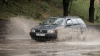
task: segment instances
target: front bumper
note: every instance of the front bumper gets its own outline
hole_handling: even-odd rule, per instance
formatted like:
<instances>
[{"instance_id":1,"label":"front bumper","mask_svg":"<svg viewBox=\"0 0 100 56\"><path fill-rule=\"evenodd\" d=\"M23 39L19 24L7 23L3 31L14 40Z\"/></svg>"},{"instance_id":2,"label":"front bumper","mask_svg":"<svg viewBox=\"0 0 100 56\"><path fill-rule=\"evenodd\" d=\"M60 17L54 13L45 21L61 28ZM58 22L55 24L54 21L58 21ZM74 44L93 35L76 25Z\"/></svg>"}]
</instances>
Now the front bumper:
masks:
<instances>
[{"instance_id":1,"label":"front bumper","mask_svg":"<svg viewBox=\"0 0 100 56\"><path fill-rule=\"evenodd\" d=\"M40 33L30 32L30 35L33 37L37 37L35 36L40 37L56 37L57 35L58 34L46 33ZM38 36L35 34L45 34L45 36Z\"/></svg>"},{"instance_id":2,"label":"front bumper","mask_svg":"<svg viewBox=\"0 0 100 56\"><path fill-rule=\"evenodd\" d=\"M57 38L57 34L47 33L40 33L30 32L30 35L32 39L39 40L53 40ZM38 34L44 34L42 35L36 35Z\"/></svg>"}]
</instances>

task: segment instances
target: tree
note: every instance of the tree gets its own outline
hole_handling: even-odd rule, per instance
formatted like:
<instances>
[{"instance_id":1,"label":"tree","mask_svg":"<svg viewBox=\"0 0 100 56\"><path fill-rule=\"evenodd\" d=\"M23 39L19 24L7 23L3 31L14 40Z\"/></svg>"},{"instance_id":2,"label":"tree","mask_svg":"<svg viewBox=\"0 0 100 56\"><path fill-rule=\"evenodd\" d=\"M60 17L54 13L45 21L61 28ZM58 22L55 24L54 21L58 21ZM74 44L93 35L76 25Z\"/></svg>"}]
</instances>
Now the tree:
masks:
<instances>
[{"instance_id":1,"label":"tree","mask_svg":"<svg viewBox=\"0 0 100 56\"><path fill-rule=\"evenodd\" d=\"M2 0L4 4L5 3L7 6L8 4L8 0Z\"/></svg>"},{"instance_id":2,"label":"tree","mask_svg":"<svg viewBox=\"0 0 100 56\"><path fill-rule=\"evenodd\" d=\"M31 0L27 0L30 2L31 2Z\"/></svg>"},{"instance_id":3,"label":"tree","mask_svg":"<svg viewBox=\"0 0 100 56\"><path fill-rule=\"evenodd\" d=\"M100 12L98 11L100 11L100 7L99 7L96 12L97 12L96 15L96 20L98 20L100 16Z\"/></svg>"},{"instance_id":4,"label":"tree","mask_svg":"<svg viewBox=\"0 0 100 56\"><path fill-rule=\"evenodd\" d=\"M69 2L71 0L63 0L63 16L68 16L68 12Z\"/></svg>"},{"instance_id":5,"label":"tree","mask_svg":"<svg viewBox=\"0 0 100 56\"><path fill-rule=\"evenodd\" d=\"M94 22L94 0L90 0L90 4L89 13L89 22L95 23Z\"/></svg>"}]
</instances>

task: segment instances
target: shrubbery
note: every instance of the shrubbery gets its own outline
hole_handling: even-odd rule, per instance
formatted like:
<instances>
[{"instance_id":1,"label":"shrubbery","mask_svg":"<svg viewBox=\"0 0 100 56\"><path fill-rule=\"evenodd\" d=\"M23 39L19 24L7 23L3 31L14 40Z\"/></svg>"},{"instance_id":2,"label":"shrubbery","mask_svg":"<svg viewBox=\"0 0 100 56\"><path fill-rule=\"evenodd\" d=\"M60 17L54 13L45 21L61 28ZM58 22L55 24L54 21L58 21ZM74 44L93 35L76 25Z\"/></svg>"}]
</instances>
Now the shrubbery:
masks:
<instances>
[{"instance_id":1,"label":"shrubbery","mask_svg":"<svg viewBox=\"0 0 100 56\"><path fill-rule=\"evenodd\" d=\"M82 18L86 21L88 21L89 17L89 11L90 1L86 0L86 1L81 0L77 0L72 2L71 10L68 10L71 12L68 14L73 15L80 16ZM96 2L95 3L95 7L94 5L95 9L95 12L94 17L95 15L95 22L100 22L100 11L99 7L100 9L100 4ZM96 20L97 19L98 17L98 20Z\"/></svg>"},{"instance_id":2,"label":"shrubbery","mask_svg":"<svg viewBox=\"0 0 100 56\"><path fill-rule=\"evenodd\" d=\"M51 16L58 16L63 15L63 9L62 4L63 6L62 1L63 0L30 0L30 3L29 0L8 0L8 5L6 5L6 4L1 1L3 0L0 0L0 18L7 18L13 16L21 15L24 16L28 16L32 17L36 19L41 19L41 15L44 14L42 15L47 14L49 14ZM86 21L88 21L89 15L89 7L90 5L88 0L82 1L84 0L71 0L73 1L71 6L71 4L70 2L69 15L75 16L79 16L85 20ZM99 3L95 3L95 20L99 22L100 22L100 4Z\"/></svg>"},{"instance_id":3,"label":"shrubbery","mask_svg":"<svg viewBox=\"0 0 100 56\"><path fill-rule=\"evenodd\" d=\"M48 3L46 2L42 2L40 5L40 9L41 9L46 12L50 11L50 7Z\"/></svg>"},{"instance_id":4,"label":"shrubbery","mask_svg":"<svg viewBox=\"0 0 100 56\"><path fill-rule=\"evenodd\" d=\"M81 0L76 0L78 1L73 1L72 4L70 12L70 15L74 15L79 16L86 20L87 20L89 15L88 16L89 12L89 3Z\"/></svg>"}]
</instances>

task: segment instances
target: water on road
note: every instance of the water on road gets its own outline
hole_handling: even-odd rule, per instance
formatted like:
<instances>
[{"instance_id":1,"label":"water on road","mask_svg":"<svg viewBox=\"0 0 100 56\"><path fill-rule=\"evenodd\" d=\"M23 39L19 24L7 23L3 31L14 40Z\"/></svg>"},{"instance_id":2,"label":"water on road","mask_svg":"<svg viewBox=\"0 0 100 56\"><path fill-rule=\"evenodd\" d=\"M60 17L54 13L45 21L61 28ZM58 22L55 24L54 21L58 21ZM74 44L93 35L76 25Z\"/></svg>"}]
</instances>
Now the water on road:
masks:
<instances>
[{"instance_id":1,"label":"water on road","mask_svg":"<svg viewBox=\"0 0 100 56\"><path fill-rule=\"evenodd\" d=\"M15 18L11 18L11 23L8 25L9 29L9 34L4 35L0 35L0 55L5 56L100 56L100 33L97 29L93 28L86 29L84 33L82 34L80 34L80 30L75 29L71 29L58 28L59 32L58 31L59 36L58 34L58 40L54 41L40 42L38 42L32 39L31 38L29 35L30 29L35 26L39 24L35 21L34 21L27 19L23 19L23 17L13 17ZM69 31L70 30L70 33Z\"/></svg>"}]
</instances>

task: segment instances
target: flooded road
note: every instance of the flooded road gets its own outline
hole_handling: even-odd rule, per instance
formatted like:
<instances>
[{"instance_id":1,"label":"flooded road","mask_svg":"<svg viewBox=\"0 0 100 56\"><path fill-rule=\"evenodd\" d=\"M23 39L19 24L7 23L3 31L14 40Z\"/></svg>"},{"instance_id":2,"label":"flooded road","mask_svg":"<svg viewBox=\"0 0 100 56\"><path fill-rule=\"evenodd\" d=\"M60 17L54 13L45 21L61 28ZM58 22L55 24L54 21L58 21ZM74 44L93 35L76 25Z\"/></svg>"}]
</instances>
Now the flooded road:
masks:
<instances>
[{"instance_id":1,"label":"flooded road","mask_svg":"<svg viewBox=\"0 0 100 56\"><path fill-rule=\"evenodd\" d=\"M59 42L61 41L57 41L51 42L53 41L45 42L37 42L29 38L29 36L21 35L20 35L16 37L13 37L17 35L8 36L6 35L1 35L0 38L0 55L5 56L99 56L100 54L100 41L99 44L95 44L99 42L69 42L65 41Z\"/></svg>"},{"instance_id":2,"label":"flooded road","mask_svg":"<svg viewBox=\"0 0 100 56\"><path fill-rule=\"evenodd\" d=\"M8 32L7 30L8 34L1 34L0 37L0 55L3 56L100 56L100 30L99 32L100 28L97 27L96 29L94 28L90 28L86 30L83 34L80 34L80 32L76 33L78 31L75 29L71 29L69 30L73 30L71 31L68 30L70 29L59 28L58 31L59 31L58 34L59 34L58 36L58 40L54 41L40 42L38 42L32 39L31 38L29 35L30 29L35 26L39 24L38 23L37 21L33 21L28 19L23 19L23 17L16 17L12 18L10 23L7 26L9 30Z\"/></svg>"}]
</instances>

